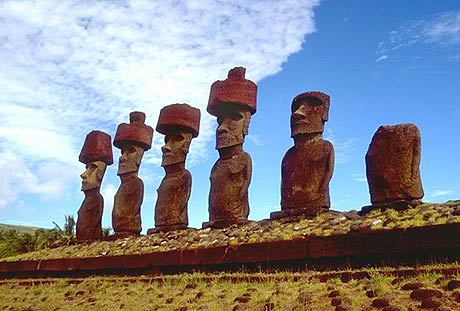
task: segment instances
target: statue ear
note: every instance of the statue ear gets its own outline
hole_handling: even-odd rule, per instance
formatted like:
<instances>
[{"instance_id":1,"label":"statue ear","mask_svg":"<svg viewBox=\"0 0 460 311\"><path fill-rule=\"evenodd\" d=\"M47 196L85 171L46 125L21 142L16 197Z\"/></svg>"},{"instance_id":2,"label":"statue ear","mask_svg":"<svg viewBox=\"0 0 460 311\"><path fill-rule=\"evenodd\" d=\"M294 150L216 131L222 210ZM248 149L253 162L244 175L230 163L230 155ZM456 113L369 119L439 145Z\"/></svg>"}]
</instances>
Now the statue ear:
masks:
<instances>
[{"instance_id":1,"label":"statue ear","mask_svg":"<svg viewBox=\"0 0 460 311\"><path fill-rule=\"evenodd\" d=\"M100 163L98 163L97 168L97 179L101 181L105 173L106 168L106 164L102 162Z\"/></svg>"},{"instance_id":2,"label":"statue ear","mask_svg":"<svg viewBox=\"0 0 460 311\"><path fill-rule=\"evenodd\" d=\"M248 111L244 111L243 114L244 118L243 129L243 134L246 135L248 134L248 131L251 118L251 113Z\"/></svg>"},{"instance_id":3,"label":"statue ear","mask_svg":"<svg viewBox=\"0 0 460 311\"><path fill-rule=\"evenodd\" d=\"M186 142L182 145L182 149L184 153L188 153L192 138L192 133L186 132L182 133L181 134Z\"/></svg>"},{"instance_id":4,"label":"statue ear","mask_svg":"<svg viewBox=\"0 0 460 311\"><path fill-rule=\"evenodd\" d=\"M322 119L324 122L328 121L329 109L329 104L324 104L323 106L323 110Z\"/></svg>"},{"instance_id":5,"label":"statue ear","mask_svg":"<svg viewBox=\"0 0 460 311\"><path fill-rule=\"evenodd\" d=\"M144 149L142 147L136 146L135 145L136 155L136 162L137 166L140 166L143 156L144 152Z\"/></svg>"}]
</instances>

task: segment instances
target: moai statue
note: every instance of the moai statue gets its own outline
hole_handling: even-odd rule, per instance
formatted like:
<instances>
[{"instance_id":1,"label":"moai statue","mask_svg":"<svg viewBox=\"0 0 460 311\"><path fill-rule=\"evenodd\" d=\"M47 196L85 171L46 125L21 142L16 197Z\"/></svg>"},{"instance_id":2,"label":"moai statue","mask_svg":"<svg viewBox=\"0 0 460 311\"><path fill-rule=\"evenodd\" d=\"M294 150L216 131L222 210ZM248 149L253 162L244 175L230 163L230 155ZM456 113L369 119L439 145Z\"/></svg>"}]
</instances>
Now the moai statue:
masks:
<instances>
[{"instance_id":1,"label":"moai statue","mask_svg":"<svg viewBox=\"0 0 460 311\"><path fill-rule=\"evenodd\" d=\"M209 198L209 222L203 223L203 228L211 227L218 228L247 222L249 211L248 192L252 171L252 161L250 155L243 150L244 139L247 134L251 117L256 111L256 105L257 87L255 83L245 78L245 68L237 67L230 70L227 79L223 81L217 81L212 84L207 110L210 114L217 117L218 126L216 132L216 148L219 153L219 158L212 168L210 179L211 184Z\"/></svg>"},{"instance_id":2,"label":"moai statue","mask_svg":"<svg viewBox=\"0 0 460 311\"><path fill-rule=\"evenodd\" d=\"M100 191L101 182L106 170L106 166L113 164L113 158L111 144L111 136L101 131L92 131L87 135L83 146L79 156L79 161L86 165L86 170L80 176L82 180L81 190L84 192L85 198L78 212L78 217L76 227L77 241L90 241L101 240L103 237L101 224L104 204L104 201Z\"/></svg>"},{"instance_id":3,"label":"moai statue","mask_svg":"<svg viewBox=\"0 0 460 311\"><path fill-rule=\"evenodd\" d=\"M330 208L329 183L333 175L334 163L334 151L332 143L323 139L324 124L328 119L330 98L326 93L312 91L297 95L293 100L291 108L291 136L294 141L294 146L287 151L282 160L281 173L281 211L271 213L270 217L272 220L286 217L303 215L312 217Z\"/></svg>"},{"instance_id":4,"label":"moai statue","mask_svg":"<svg viewBox=\"0 0 460 311\"><path fill-rule=\"evenodd\" d=\"M165 175L157 191L157 199L155 207L155 228L149 230L148 234L162 231L168 231L186 229L188 225L188 213L187 208L191 190L192 177L189 171L185 167L186 158L192 138L197 137L199 133L200 117L200 110L187 104L172 104L161 109L156 129L160 133L165 135L165 144L161 149L163 154L162 159L162 166L165 171Z\"/></svg>"},{"instance_id":5,"label":"moai statue","mask_svg":"<svg viewBox=\"0 0 460 311\"><path fill-rule=\"evenodd\" d=\"M370 144L365 158L366 162L366 172L372 206L364 207L362 211L366 212L371 209L391 207L397 209L402 209L420 204L424 194L422 186L419 167L421 158L421 139L419 129L413 124L399 124L392 126L380 126L374 135Z\"/></svg>"},{"instance_id":6,"label":"moai statue","mask_svg":"<svg viewBox=\"0 0 460 311\"><path fill-rule=\"evenodd\" d=\"M122 237L139 235L141 231L141 213L140 209L143 201L144 191L144 186L143 182L138 176L138 172L144 152L151 148L153 133L153 129L145 124L145 114L142 112L130 112L130 124L123 123L119 125L113 143L117 148L121 149L121 155L119 159L118 174L121 180L121 184L114 198L114 205L112 213L112 224L116 237Z\"/></svg>"}]
</instances>

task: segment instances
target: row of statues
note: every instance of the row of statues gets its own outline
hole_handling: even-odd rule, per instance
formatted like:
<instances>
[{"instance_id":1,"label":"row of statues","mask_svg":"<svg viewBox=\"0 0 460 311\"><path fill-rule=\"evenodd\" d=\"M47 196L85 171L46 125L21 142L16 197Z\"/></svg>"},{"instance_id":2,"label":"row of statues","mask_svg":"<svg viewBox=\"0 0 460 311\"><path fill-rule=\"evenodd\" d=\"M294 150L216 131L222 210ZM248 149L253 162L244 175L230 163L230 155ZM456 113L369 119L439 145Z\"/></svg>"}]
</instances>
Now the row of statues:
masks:
<instances>
[{"instance_id":1,"label":"row of statues","mask_svg":"<svg viewBox=\"0 0 460 311\"><path fill-rule=\"evenodd\" d=\"M219 228L248 222L249 211L248 190L252 173L252 158L243 148L244 139L248 132L251 116L256 112L257 94L257 84L245 78L245 68L237 67L229 71L227 80L212 83L207 109L206 111L217 118L216 146L219 156L211 171L210 178L211 185L208 202L209 221L203 223L203 228ZM330 98L326 93L314 91L300 94L293 99L291 109L291 135L295 144L284 155L281 166L281 210L270 214L272 220L301 215L313 217L330 209L329 184L334 170L334 149L332 143L323 139L324 126L329 114ZM371 196L372 208L384 208L395 205L402 207L419 204L423 194L419 171L420 157L420 133L414 124L401 124L394 126L381 126L375 134L366 155L367 177ZM155 131L165 135L162 151L162 166L166 174L159 185L155 210L155 228L149 229L149 234L161 231L181 230L188 227L187 206L191 190L192 176L184 166L192 139L199 135L200 119L200 110L187 104L172 104L161 109ZM132 111L129 124L123 123L118 126L113 145L121 150L118 169L121 184L115 195L112 216L112 226L116 237L137 236L141 231L141 216L140 212L144 194L144 184L137 174L144 152L151 148L154 129L145 124L145 113ZM77 237L81 242L102 239L102 224L103 198L100 192L100 185L107 166L113 163L110 135L99 131L93 131L87 135L79 159L87 168L81 175L85 198L78 212Z\"/></svg>"}]
</instances>

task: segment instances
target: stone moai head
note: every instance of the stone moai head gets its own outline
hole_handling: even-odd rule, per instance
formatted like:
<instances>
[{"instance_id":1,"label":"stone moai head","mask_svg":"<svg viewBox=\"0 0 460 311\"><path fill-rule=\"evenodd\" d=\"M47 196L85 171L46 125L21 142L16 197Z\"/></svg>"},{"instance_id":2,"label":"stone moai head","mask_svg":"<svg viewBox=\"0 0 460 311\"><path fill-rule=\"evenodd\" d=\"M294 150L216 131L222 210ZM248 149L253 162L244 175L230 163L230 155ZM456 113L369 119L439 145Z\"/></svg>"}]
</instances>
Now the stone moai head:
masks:
<instances>
[{"instance_id":1,"label":"stone moai head","mask_svg":"<svg viewBox=\"0 0 460 311\"><path fill-rule=\"evenodd\" d=\"M156 129L160 133L165 135L165 143L161 149L163 154L162 159L162 166L170 165L182 162L185 162L189 149L192 138L197 137L199 133L200 117L200 109L194 108L187 104L174 104L162 108L160 112L159 118Z\"/></svg>"},{"instance_id":2,"label":"stone moai head","mask_svg":"<svg viewBox=\"0 0 460 311\"><path fill-rule=\"evenodd\" d=\"M322 133L324 130L324 124L328 119L330 100L329 95L316 91L311 91L297 95L293 100L291 108L291 137L301 134L309 134Z\"/></svg>"},{"instance_id":3,"label":"stone moai head","mask_svg":"<svg viewBox=\"0 0 460 311\"><path fill-rule=\"evenodd\" d=\"M210 114L217 117L218 126L216 132L216 149L220 149L244 143L244 137L248 134L248 130L251 117L256 111L257 85L252 81L245 79L245 73L246 69L242 67L237 67L230 70L227 79L223 81L217 81L212 84L207 109Z\"/></svg>"},{"instance_id":4,"label":"stone moai head","mask_svg":"<svg viewBox=\"0 0 460 311\"><path fill-rule=\"evenodd\" d=\"M421 137L418 128L413 124L399 124L391 126L380 126L372 138L365 158L366 164L366 173L372 205L382 205L394 203L395 201L407 202L420 200L424 195L419 168L421 159Z\"/></svg>"},{"instance_id":5,"label":"stone moai head","mask_svg":"<svg viewBox=\"0 0 460 311\"><path fill-rule=\"evenodd\" d=\"M130 112L130 124L123 123L118 126L113 144L118 148L121 149L121 157L119 158L118 175L122 175L135 172L138 172L139 168L144 152L150 149L151 147L153 135L153 128L145 124L145 114L142 112Z\"/></svg>"},{"instance_id":6,"label":"stone moai head","mask_svg":"<svg viewBox=\"0 0 460 311\"><path fill-rule=\"evenodd\" d=\"M87 135L79 156L79 161L86 164L86 169L80 176L82 179L82 185L81 190L84 191L99 188L107 166L113 164L113 157L111 145L111 136L101 131L92 131Z\"/></svg>"}]
</instances>

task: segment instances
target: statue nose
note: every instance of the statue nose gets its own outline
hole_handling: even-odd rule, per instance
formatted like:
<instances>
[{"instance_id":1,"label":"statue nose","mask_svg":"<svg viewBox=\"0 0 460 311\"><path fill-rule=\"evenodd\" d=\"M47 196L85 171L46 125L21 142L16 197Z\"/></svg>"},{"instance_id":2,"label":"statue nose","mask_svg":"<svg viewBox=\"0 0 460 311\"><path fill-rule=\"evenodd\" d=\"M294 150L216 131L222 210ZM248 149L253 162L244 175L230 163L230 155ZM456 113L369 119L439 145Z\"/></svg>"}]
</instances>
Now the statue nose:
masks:
<instances>
[{"instance_id":1,"label":"statue nose","mask_svg":"<svg viewBox=\"0 0 460 311\"><path fill-rule=\"evenodd\" d=\"M165 145L161 147L162 152L165 153L170 152L171 150L170 146L166 145Z\"/></svg>"},{"instance_id":2,"label":"statue nose","mask_svg":"<svg viewBox=\"0 0 460 311\"><path fill-rule=\"evenodd\" d=\"M304 109L303 110L302 106L300 107L294 111L293 116L295 120L297 120L304 119L306 116Z\"/></svg>"},{"instance_id":3,"label":"statue nose","mask_svg":"<svg viewBox=\"0 0 460 311\"><path fill-rule=\"evenodd\" d=\"M228 132L228 129L227 122L224 121L218 126L217 131L219 133L224 133Z\"/></svg>"}]
</instances>

